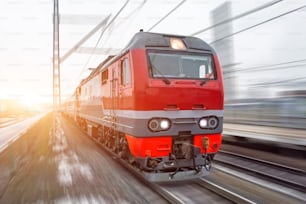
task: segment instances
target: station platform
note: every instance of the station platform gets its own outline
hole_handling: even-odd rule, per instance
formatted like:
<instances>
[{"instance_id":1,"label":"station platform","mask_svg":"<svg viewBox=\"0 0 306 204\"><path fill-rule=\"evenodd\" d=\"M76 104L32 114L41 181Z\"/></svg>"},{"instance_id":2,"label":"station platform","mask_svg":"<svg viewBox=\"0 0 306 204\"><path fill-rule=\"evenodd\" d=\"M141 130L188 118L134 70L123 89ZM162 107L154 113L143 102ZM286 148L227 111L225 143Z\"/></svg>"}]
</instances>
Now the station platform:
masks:
<instances>
[{"instance_id":1,"label":"station platform","mask_svg":"<svg viewBox=\"0 0 306 204\"><path fill-rule=\"evenodd\" d=\"M231 136L235 136L244 137L252 139L274 142L287 144L303 146L306 146L306 130L299 129L285 128L274 127L268 126L264 126L250 125L240 124L224 123L223 126L223 135L224 137Z\"/></svg>"}]
</instances>

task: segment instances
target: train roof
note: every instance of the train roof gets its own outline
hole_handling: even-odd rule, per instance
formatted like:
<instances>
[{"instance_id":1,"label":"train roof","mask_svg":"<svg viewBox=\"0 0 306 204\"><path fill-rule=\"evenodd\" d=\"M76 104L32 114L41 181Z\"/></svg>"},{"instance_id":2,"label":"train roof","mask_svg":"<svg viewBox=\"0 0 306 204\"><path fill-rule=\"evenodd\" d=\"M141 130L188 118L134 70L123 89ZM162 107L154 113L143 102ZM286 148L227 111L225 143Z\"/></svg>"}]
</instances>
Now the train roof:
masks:
<instances>
[{"instance_id":1,"label":"train roof","mask_svg":"<svg viewBox=\"0 0 306 204\"><path fill-rule=\"evenodd\" d=\"M137 32L128 44L123 50L123 53L127 51L127 50L140 48L155 47L170 47L170 38L178 38L183 40L185 45L187 49L191 49L209 51L214 52L213 48L205 42L202 40L198 38L190 36L175 35L167 34L156 33L146 32Z\"/></svg>"},{"instance_id":2,"label":"train roof","mask_svg":"<svg viewBox=\"0 0 306 204\"><path fill-rule=\"evenodd\" d=\"M109 56L103 61L93 70L91 74L80 82L79 87L85 83L92 78L107 66L115 61L125 53L130 50L134 49L149 48L171 48L170 41L171 38L177 38L181 39L184 43L187 49L212 52L215 53L214 49L204 41L202 39L190 36L175 35L169 34L156 33L146 32L141 31L136 33L124 49L116 56Z\"/></svg>"}]
</instances>

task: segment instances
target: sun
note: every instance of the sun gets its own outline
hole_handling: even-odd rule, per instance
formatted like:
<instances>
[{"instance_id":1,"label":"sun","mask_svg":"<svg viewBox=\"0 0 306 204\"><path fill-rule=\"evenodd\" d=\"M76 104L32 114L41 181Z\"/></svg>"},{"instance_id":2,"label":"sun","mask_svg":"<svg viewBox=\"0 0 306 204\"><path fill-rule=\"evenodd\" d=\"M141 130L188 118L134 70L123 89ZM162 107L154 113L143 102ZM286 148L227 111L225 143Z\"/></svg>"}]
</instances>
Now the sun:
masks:
<instances>
[{"instance_id":1,"label":"sun","mask_svg":"<svg viewBox=\"0 0 306 204\"><path fill-rule=\"evenodd\" d=\"M22 104L23 105L28 108L31 109L38 105L39 103L39 98L37 96L33 95L25 95L21 97L20 100L20 101Z\"/></svg>"}]
</instances>

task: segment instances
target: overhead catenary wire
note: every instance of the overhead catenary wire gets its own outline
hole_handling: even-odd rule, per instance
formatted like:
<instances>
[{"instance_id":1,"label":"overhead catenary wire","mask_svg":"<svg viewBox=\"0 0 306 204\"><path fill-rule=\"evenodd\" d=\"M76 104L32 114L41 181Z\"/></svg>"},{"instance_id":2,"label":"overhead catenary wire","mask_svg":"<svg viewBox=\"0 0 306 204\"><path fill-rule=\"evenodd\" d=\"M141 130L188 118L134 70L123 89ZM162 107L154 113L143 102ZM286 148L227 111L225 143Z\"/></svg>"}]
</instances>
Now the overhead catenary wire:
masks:
<instances>
[{"instance_id":1,"label":"overhead catenary wire","mask_svg":"<svg viewBox=\"0 0 306 204\"><path fill-rule=\"evenodd\" d=\"M218 23L209 27L192 34L190 35L197 35L200 31L200 33L210 29L214 27L237 19L258 11L276 4L284 0L276 0L263 5L234 17ZM263 24L291 13L301 9L305 7L306 6L303 6L298 8L282 14L252 26L241 30L231 34L223 37L212 42L210 43L214 43L216 42L232 36L250 29L252 28ZM127 0L123 6L118 12L116 15L110 22L103 30L96 44L94 49L86 63L80 74L81 75L86 70L87 66L91 59L91 58L95 51L94 51L97 47L106 29L110 28L109 27L121 12L126 6L128 4L129 0ZM146 31L150 31L153 29L169 16L171 14L181 6L187 0L182 0L184 1L179 2L174 8L159 20L152 26ZM146 0L143 0L145 1L141 4L145 4Z\"/></svg>"},{"instance_id":2,"label":"overhead catenary wire","mask_svg":"<svg viewBox=\"0 0 306 204\"><path fill-rule=\"evenodd\" d=\"M215 43L231 37L238 34L246 31L256 27L264 24L277 19L287 15L293 13L302 9L306 8L306 5L304 5L302 6L292 10L288 11L276 16L261 22L253 25L249 27L242 29L238 31L225 36L209 43L209 44L213 44Z\"/></svg>"},{"instance_id":3,"label":"overhead catenary wire","mask_svg":"<svg viewBox=\"0 0 306 204\"><path fill-rule=\"evenodd\" d=\"M95 49L97 49L97 47L104 33L109 27L116 19L123 10L126 7L130 0L127 0L123 5L118 11L115 15L103 29L97 41L93 50L85 64L79 74L74 81L75 81L76 84L79 83L80 78L83 73L87 70L88 63L89 63L93 55L94 55ZM70 85L74 87L78 85L73 84L75 85Z\"/></svg>"},{"instance_id":4,"label":"overhead catenary wire","mask_svg":"<svg viewBox=\"0 0 306 204\"><path fill-rule=\"evenodd\" d=\"M277 69L284 69L301 67L305 67L305 64L292 65L286 66L282 66L285 65L306 61L306 59L303 59L299 60L290 61L269 65L255 66L253 67L236 70L231 71L226 73L226 75L224 78L224 80L234 77L238 77L230 74L234 74L239 72L252 71L252 70L257 71L265 71ZM223 37L210 43L211 44L212 44L225 39L231 37L235 35L251 29L260 25L264 24L282 17L300 10L306 8L306 4L297 8L283 13L274 17L261 22L249 27L233 33ZM306 77L299 77L292 79L287 79L278 81L259 83L260 84L255 84L249 85L254 87L258 86L273 85L286 83L291 82L293 82L297 80L302 80L306 79Z\"/></svg>"},{"instance_id":5,"label":"overhead catenary wire","mask_svg":"<svg viewBox=\"0 0 306 204\"><path fill-rule=\"evenodd\" d=\"M251 72L261 72L275 70L293 69L297 68L304 69L306 67L306 63L303 64L293 65L290 66L280 67L267 68L258 70L249 70L247 69L235 70L228 72L224 73L224 79L228 79L237 77L238 76L234 74L242 74L240 73L244 72L246 73L250 71Z\"/></svg>"},{"instance_id":6,"label":"overhead catenary wire","mask_svg":"<svg viewBox=\"0 0 306 204\"><path fill-rule=\"evenodd\" d=\"M306 65L306 63L300 64L295 64L301 62L305 62L306 60L306 59L300 59L302 60L287 61L287 62L272 64L268 65L256 66L245 68L235 68L234 70L226 72L225 75L228 75L233 73L255 71L253 72L260 71L274 70L276 69L280 70L281 69L295 68L300 67L305 67Z\"/></svg>"},{"instance_id":7,"label":"overhead catenary wire","mask_svg":"<svg viewBox=\"0 0 306 204\"><path fill-rule=\"evenodd\" d=\"M251 14L259 11L274 5L284 0L275 0L255 8L248 11L240 14L231 18L224 20L208 27L200 30L194 33L193 33L189 35L194 36L209 30L221 25L228 23L241 18Z\"/></svg>"},{"instance_id":8,"label":"overhead catenary wire","mask_svg":"<svg viewBox=\"0 0 306 204\"><path fill-rule=\"evenodd\" d=\"M171 14L176 10L184 3L187 1L185 0L183 0L178 4L164 16L159 20L152 26L147 30L148 32L152 30L154 28L164 20Z\"/></svg>"},{"instance_id":9,"label":"overhead catenary wire","mask_svg":"<svg viewBox=\"0 0 306 204\"><path fill-rule=\"evenodd\" d=\"M126 16L126 19L132 18L131 17L139 12L144 6L147 2L149 0L143 0L143 2L138 5L140 6L138 6Z\"/></svg>"},{"instance_id":10,"label":"overhead catenary wire","mask_svg":"<svg viewBox=\"0 0 306 204\"><path fill-rule=\"evenodd\" d=\"M74 46L69 50L61 57L60 58L60 63L62 63L73 53L78 49L79 49L82 44L86 41L103 26L106 24L110 16L109 14L108 16L107 16L92 30L87 34Z\"/></svg>"},{"instance_id":11,"label":"overhead catenary wire","mask_svg":"<svg viewBox=\"0 0 306 204\"><path fill-rule=\"evenodd\" d=\"M289 61L279 63L271 64L256 66L250 67L245 69L253 69L262 68L269 67L280 66L290 64L302 62L305 62L306 60L306 59L301 59L297 60Z\"/></svg>"},{"instance_id":12,"label":"overhead catenary wire","mask_svg":"<svg viewBox=\"0 0 306 204\"><path fill-rule=\"evenodd\" d=\"M304 77L298 77L289 79L285 79L276 81L267 82L261 83L251 84L248 86L256 87L261 86L274 85L286 83L291 82L293 82L291 81L295 82L299 80L304 80L306 79L305 75Z\"/></svg>"},{"instance_id":13,"label":"overhead catenary wire","mask_svg":"<svg viewBox=\"0 0 306 204\"><path fill-rule=\"evenodd\" d=\"M105 26L101 33L99 38L93 50L97 49L97 47L104 33L119 15L122 11L127 5L129 2L129 0L125 2L125 3L112 19L107 26ZM127 15L127 18L129 18L135 14L136 13L140 11L147 2L147 0L143 0L143 2L136 8ZM93 51L85 64L85 65L81 71L78 76L74 81L77 83L78 83L81 75L86 71L87 67L88 64L91 58L94 53L94 51ZM70 85L71 87L76 85Z\"/></svg>"},{"instance_id":14,"label":"overhead catenary wire","mask_svg":"<svg viewBox=\"0 0 306 204\"><path fill-rule=\"evenodd\" d=\"M89 63L91 59L94 54L97 47L100 42L101 39L104 33L109 27L116 19L124 9L126 7L130 0L127 0L124 4L119 10L116 14L110 21L103 29L95 45L93 50L85 64L79 75L79 77L82 75L87 68L88 64Z\"/></svg>"},{"instance_id":15,"label":"overhead catenary wire","mask_svg":"<svg viewBox=\"0 0 306 204\"><path fill-rule=\"evenodd\" d=\"M149 0L142 0L144 1L137 6L137 7L124 17L125 20L130 19L129 22L129 26L131 25L133 20L130 20L136 17L143 8L147 2ZM110 37L111 39L111 35L107 35L109 36L104 40L105 42L109 40ZM124 20L121 20L121 23L118 19L117 25L119 24L123 24ZM114 45L115 48L116 46L119 42L118 40ZM113 32L111 28L109 29L111 33ZM107 54L109 54L107 50L106 53ZM121 40L123 39L122 37ZM125 36L127 36L126 34Z\"/></svg>"},{"instance_id":16,"label":"overhead catenary wire","mask_svg":"<svg viewBox=\"0 0 306 204\"><path fill-rule=\"evenodd\" d=\"M84 73L95 51L104 33L119 15L126 6L128 4L129 0L127 0L125 3L113 18L103 29L103 30L100 35L98 40L90 56L84 66L79 76ZM186 2L186 0L183 0L178 4L170 11L157 22L147 30L150 31L165 19L172 13L179 8L182 4ZM146 2L146 0L140 5L140 9Z\"/></svg>"},{"instance_id":17,"label":"overhead catenary wire","mask_svg":"<svg viewBox=\"0 0 306 204\"><path fill-rule=\"evenodd\" d=\"M78 77L77 76L77 80L79 80L80 76L85 72L90 61L104 33L114 21L119 15L122 11L127 5L129 1L130 0L127 0L125 3L113 18L103 29L93 50L85 64L82 69ZM178 4L164 16L150 28L147 30L150 31L159 24L165 19L172 13L179 8L182 4L186 2L186 0L183 0ZM138 7L140 8L144 7L143 6L147 1L148 0L144 0L144 2ZM133 14L128 14L131 15Z\"/></svg>"}]
</instances>

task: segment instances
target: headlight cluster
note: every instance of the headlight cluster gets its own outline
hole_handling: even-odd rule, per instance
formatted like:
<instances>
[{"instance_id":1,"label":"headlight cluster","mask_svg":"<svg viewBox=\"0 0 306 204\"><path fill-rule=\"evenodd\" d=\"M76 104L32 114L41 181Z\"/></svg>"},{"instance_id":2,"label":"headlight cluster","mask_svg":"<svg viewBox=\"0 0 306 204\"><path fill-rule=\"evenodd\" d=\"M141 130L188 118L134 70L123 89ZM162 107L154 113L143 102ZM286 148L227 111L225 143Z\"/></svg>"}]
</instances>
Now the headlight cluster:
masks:
<instances>
[{"instance_id":1,"label":"headlight cluster","mask_svg":"<svg viewBox=\"0 0 306 204\"><path fill-rule=\"evenodd\" d=\"M169 129L171 125L171 123L169 119L165 118L153 118L149 120L148 124L148 128L153 132L165 131Z\"/></svg>"},{"instance_id":2,"label":"headlight cluster","mask_svg":"<svg viewBox=\"0 0 306 204\"><path fill-rule=\"evenodd\" d=\"M210 117L204 117L200 119L198 125L199 123L200 128L205 129L213 129L217 128L219 121L217 117L213 116L208 116Z\"/></svg>"}]
</instances>

